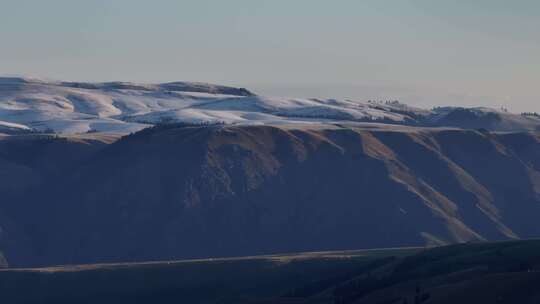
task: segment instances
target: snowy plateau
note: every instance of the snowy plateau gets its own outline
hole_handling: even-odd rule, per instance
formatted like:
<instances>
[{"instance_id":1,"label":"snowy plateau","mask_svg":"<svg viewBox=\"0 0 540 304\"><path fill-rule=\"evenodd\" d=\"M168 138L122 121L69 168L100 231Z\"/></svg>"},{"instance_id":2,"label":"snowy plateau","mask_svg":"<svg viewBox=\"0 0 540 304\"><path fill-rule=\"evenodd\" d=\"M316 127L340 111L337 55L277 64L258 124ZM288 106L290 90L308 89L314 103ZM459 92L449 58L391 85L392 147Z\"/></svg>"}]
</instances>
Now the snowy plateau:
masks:
<instances>
[{"instance_id":1,"label":"snowy plateau","mask_svg":"<svg viewBox=\"0 0 540 304\"><path fill-rule=\"evenodd\" d=\"M172 122L197 123L212 123L265 125L308 124L377 123L429 127L481 128L493 131L531 131L540 130L540 118L536 115L511 114L505 111L486 108L441 107L432 109L423 109L409 106L397 101L361 101L345 99L291 98L260 96L246 89L202 83L184 82L174 82L158 84L141 84L122 82L93 83L50 81L18 77L0 77L0 133L32 132L66 134L78 134L98 132L128 134L156 124Z\"/></svg>"}]
</instances>

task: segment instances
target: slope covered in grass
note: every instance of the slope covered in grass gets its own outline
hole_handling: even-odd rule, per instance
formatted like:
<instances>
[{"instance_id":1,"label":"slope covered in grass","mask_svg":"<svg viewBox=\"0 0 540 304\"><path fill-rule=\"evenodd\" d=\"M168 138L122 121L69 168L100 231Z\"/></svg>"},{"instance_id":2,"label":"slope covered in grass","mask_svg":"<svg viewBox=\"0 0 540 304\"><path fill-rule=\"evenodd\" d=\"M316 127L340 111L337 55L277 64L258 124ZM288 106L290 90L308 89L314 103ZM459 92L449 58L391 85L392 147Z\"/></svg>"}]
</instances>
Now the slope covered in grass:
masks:
<instances>
[{"instance_id":1,"label":"slope covered in grass","mask_svg":"<svg viewBox=\"0 0 540 304\"><path fill-rule=\"evenodd\" d=\"M85 265L32 269L16 269L0 271L0 295L9 303L176 303L182 302L197 303L337 303L341 304L410 303L537 303L540 292L537 287L540 282L540 241L515 241L511 242L465 244L429 249L393 249L366 251L325 252L239 258L132 264Z\"/></svg>"},{"instance_id":2,"label":"slope covered in grass","mask_svg":"<svg viewBox=\"0 0 540 304\"><path fill-rule=\"evenodd\" d=\"M3 225L7 238L2 250L12 266L29 266L74 263L120 262L251 255L293 252L450 244L457 242L527 238L540 236L537 220L540 213L540 142L536 133L515 133L505 134L453 129L437 129L354 124L350 125L287 126L167 125L145 130L112 143L96 138L31 138L0 141L0 160L5 164L4 179L0 212L6 220Z\"/></svg>"},{"instance_id":3,"label":"slope covered in grass","mask_svg":"<svg viewBox=\"0 0 540 304\"><path fill-rule=\"evenodd\" d=\"M0 292L3 300L14 303L176 303L180 302L199 303L245 303L262 299L283 298L296 298L290 293L301 290L305 296L317 294L320 289L330 288L337 282L346 280L366 271L391 263L399 256L413 254L417 249L398 250L357 251L313 253L273 256L152 263L69 266L38 269L25 269L0 271Z\"/></svg>"}]
</instances>

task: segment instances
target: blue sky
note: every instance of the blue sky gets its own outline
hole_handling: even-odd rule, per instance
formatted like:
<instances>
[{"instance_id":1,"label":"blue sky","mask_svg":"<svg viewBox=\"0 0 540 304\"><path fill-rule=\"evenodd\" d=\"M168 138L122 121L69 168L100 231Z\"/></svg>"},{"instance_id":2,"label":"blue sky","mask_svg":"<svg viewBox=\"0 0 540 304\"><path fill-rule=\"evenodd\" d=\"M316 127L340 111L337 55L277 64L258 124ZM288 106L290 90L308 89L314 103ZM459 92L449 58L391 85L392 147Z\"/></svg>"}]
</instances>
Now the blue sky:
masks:
<instances>
[{"instance_id":1,"label":"blue sky","mask_svg":"<svg viewBox=\"0 0 540 304\"><path fill-rule=\"evenodd\" d=\"M202 81L245 86L266 94L331 97L380 98L399 98L407 102L424 106L447 104L505 106L515 111L530 110L540 111L540 94L537 88L540 81L540 1L464 0L445 1L411 0L353 0L330 1L324 0L195 0L91 0L0 0L0 74L33 76L58 79L99 81L116 80L151 82L182 80Z\"/></svg>"}]
</instances>

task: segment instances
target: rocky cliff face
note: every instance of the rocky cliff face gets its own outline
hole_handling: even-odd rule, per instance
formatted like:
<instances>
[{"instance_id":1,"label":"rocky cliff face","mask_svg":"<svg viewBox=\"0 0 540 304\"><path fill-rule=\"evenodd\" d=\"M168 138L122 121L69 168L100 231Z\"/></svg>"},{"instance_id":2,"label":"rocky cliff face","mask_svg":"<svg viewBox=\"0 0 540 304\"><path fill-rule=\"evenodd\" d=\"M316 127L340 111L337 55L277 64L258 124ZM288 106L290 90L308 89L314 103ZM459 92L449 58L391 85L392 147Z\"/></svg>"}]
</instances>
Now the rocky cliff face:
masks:
<instances>
[{"instance_id":1,"label":"rocky cliff face","mask_svg":"<svg viewBox=\"0 0 540 304\"><path fill-rule=\"evenodd\" d=\"M501 134L468 130L378 126L370 125L294 127L288 126L177 126L152 127L107 145L104 141L51 139L45 142L26 140L36 146L28 156L13 152L14 141L0 141L0 162L6 168L3 179L11 183L0 205L0 223L11 241L2 243L9 263L19 265L35 265L92 262L156 260L199 257L247 255L279 252L386 247L534 237L540 236L537 219L540 214L540 136L536 133ZM44 153L46 146L60 147L53 153ZM36 157L42 158L38 163L27 161Z\"/></svg>"}]
</instances>

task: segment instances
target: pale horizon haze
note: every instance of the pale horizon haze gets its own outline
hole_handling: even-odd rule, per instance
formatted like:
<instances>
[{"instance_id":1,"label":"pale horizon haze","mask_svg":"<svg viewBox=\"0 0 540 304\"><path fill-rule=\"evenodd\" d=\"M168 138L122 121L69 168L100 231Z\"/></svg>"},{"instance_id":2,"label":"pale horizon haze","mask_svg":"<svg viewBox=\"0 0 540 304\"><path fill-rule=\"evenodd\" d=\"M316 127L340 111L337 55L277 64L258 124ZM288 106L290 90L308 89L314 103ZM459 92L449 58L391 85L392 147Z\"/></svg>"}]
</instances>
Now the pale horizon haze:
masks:
<instances>
[{"instance_id":1,"label":"pale horizon haze","mask_svg":"<svg viewBox=\"0 0 540 304\"><path fill-rule=\"evenodd\" d=\"M40 0L0 0L0 75L16 75L74 81L125 81L142 82L197 81L240 86L266 95L366 99L398 99L413 105L427 107L444 105L505 107L514 112L527 111L540 111L540 2L531 0L506 1L500 0L457 0L453 1L403 0L388 1L254 0L211 1L207 0L160 0L152 1L130 0Z\"/></svg>"}]
</instances>

